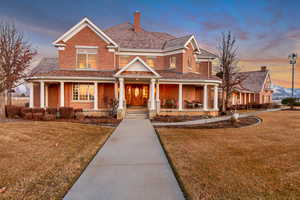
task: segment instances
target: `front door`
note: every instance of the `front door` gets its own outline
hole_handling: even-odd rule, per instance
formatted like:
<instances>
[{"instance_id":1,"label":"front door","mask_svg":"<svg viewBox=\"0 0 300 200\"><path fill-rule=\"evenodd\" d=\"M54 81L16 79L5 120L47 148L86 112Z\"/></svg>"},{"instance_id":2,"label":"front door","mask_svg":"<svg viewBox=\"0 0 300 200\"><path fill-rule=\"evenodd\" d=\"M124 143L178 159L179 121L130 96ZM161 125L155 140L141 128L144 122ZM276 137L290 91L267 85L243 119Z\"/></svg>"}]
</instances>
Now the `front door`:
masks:
<instances>
[{"instance_id":1,"label":"front door","mask_svg":"<svg viewBox=\"0 0 300 200\"><path fill-rule=\"evenodd\" d=\"M146 106L147 104L148 99L149 95L149 85L143 84L127 84L125 88L126 88L125 94L126 100L127 105L132 106Z\"/></svg>"}]
</instances>

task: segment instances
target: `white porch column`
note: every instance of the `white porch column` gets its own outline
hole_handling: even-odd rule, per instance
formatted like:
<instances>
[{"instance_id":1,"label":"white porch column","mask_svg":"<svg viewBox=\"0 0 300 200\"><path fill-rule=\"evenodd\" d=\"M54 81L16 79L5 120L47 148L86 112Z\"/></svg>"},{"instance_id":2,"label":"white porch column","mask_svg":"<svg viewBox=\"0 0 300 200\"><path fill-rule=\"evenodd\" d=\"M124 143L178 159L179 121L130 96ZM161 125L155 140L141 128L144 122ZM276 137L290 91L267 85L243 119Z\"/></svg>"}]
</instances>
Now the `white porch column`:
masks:
<instances>
[{"instance_id":1,"label":"white porch column","mask_svg":"<svg viewBox=\"0 0 300 200\"><path fill-rule=\"evenodd\" d=\"M117 101L118 97L118 83L116 79L116 82L114 84L114 90L115 98Z\"/></svg>"},{"instance_id":2,"label":"white porch column","mask_svg":"<svg viewBox=\"0 0 300 200\"><path fill-rule=\"evenodd\" d=\"M155 79L151 79L150 92L150 110L155 110Z\"/></svg>"},{"instance_id":3,"label":"white porch column","mask_svg":"<svg viewBox=\"0 0 300 200\"><path fill-rule=\"evenodd\" d=\"M44 81L40 81L40 106L41 108L45 108L45 85Z\"/></svg>"},{"instance_id":4,"label":"white porch column","mask_svg":"<svg viewBox=\"0 0 300 200\"><path fill-rule=\"evenodd\" d=\"M156 88L156 101L160 101L160 100L159 91L160 93L159 88L159 84L157 81Z\"/></svg>"},{"instance_id":5,"label":"white porch column","mask_svg":"<svg viewBox=\"0 0 300 200\"><path fill-rule=\"evenodd\" d=\"M47 109L48 105L48 96L49 98L48 93L48 84L45 84L45 105Z\"/></svg>"},{"instance_id":6,"label":"white porch column","mask_svg":"<svg viewBox=\"0 0 300 200\"><path fill-rule=\"evenodd\" d=\"M207 86L205 83L204 87L203 100L203 109L206 110L207 110L207 102L208 98L207 91Z\"/></svg>"},{"instance_id":7,"label":"white porch column","mask_svg":"<svg viewBox=\"0 0 300 200\"><path fill-rule=\"evenodd\" d=\"M64 82L60 82L60 107L64 107Z\"/></svg>"},{"instance_id":8,"label":"white porch column","mask_svg":"<svg viewBox=\"0 0 300 200\"><path fill-rule=\"evenodd\" d=\"M218 87L216 84L214 87L214 110L218 110Z\"/></svg>"},{"instance_id":9,"label":"white porch column","mask_svg":"<svg viewBox=\"0 0 300 200\"><path fill-rule=\"evenodd\" d=\"M119 95L119 102L118 109L123 109L124 94L124 78L119 78L120 89L119 92L120 92Z\"/></svg>"},{"instance_id":10,"label":"white porch column","mask_svg":"<svg viewBox=\"0 0 300 200\"><path fill-rule=\"evenodd\" d=\"M31 108L35 107L34 106L34 86L33 88L34 84L35 83L31 82L29 84L30 93L29 106Z\"/></svg>"},{"instance_id":11,"label":"white porch column","mask_svg":"<svg viewBox=\"0 0 300 200\"><path fill-rule=\"evenodd\" d=\"M239 96L239 98L240 102L238 103L243 104L242 101L243 103L242 97L242 93L240 91Z\"/></svg>"},{"instance_id":12,"label":"white porch column","mask_svg":"<svg viewBox=\"0 0 300 200\"><path fill-rule=\"evenodd\" d=\"M179 111L181 111L183 107L182 102L183 104L182 91L182 83L180 83L179 86L179 95L178 99L179 107Z\"/></svg>"},{"instance_id":13,"label":"white porch column","mask_svg":"<svg viewBox=\"0 0 300 200\"><path fill-rule=\"evenodd\" d=\"M248 96L248 101L250 105L251 102L251 93L249 93Z\"/></svg>"},{"instance_id":14,"label":"white porch column","mask_svg":"<svg viewBox=\"0 0 300 200\"><path fill-rule=\"evenodd\" d=\"M247 93L244 93L244 103L246 106L247 102Z\"/></svg>"},{"instance_id":15,"label":"white porch column","mask_svg":"<svg viewBox=\"0 0 300 200\"><path fill-rule=\"evenodd\" d=\"M94 110L98 110L98 82L94 82Z\"/></svg>"}]
</instances>

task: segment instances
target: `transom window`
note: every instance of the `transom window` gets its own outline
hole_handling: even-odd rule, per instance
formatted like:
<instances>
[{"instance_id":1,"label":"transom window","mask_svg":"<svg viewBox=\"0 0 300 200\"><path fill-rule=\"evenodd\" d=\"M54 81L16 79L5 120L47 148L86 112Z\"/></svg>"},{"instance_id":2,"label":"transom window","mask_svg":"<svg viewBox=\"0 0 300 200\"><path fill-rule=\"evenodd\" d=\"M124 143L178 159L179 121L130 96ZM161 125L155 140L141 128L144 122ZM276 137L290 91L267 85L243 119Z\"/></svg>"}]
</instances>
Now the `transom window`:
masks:
<instances>
[{"instance_id":1,"label":"transom window","mask_svg":"<svg viewBox=\"0 0 300 200\"><path fill-rule=\"evenodd\" d=\"M91 68L96 67L96 60L97 52L97 48L77 48L77 67L80 68Z\"/></svg>"},{"instance_id":2,"label":"transom window","mask_svg":"<svg viewBox=\"0 0 300 200\"><path fill-rule=\"evenodd\" d=\"M154 63L156 58L155 56L150 56L152 57L149 56L147 57L146 58L146 62L148 66L153 67L156 65Z\"/></svg>"},{"instance_id":3,"label":"transom window","mask_svg":"<svg viewBox=\"0 0 300 200\"><path fill-rule=\"evenodd\" d=\"M120 56L119 59L119 66L122 67L126 66L129 62L130 57L128 56Z\"/></svg>"},{"instance_id":4,"label":"transom window","mask_svg":"<svg viewBox=\"0 0 300 200\"><path fill-rule=\"evenodd\" d=\"M74 84L73 85L73 100L76 101L93 101L94 99L94 84L76 83Z\"/></svg>"},{"instance_id":5,"label":"transom window","mask_svg":"<svg viewBox=\"0 0 300 200\"><path fill-rule=\"evenodd\" d=\"M177 57L174 56L170 57L170 68L176 68L176 58Z\"/></svg>"}]
</instances>

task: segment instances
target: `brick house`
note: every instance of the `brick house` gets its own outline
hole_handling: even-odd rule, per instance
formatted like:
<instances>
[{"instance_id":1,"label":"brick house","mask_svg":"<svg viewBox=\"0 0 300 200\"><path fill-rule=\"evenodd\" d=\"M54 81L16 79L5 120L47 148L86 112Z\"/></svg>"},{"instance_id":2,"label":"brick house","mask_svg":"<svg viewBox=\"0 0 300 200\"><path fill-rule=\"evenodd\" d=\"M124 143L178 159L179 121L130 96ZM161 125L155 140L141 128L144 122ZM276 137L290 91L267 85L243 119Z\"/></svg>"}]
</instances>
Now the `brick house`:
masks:
<instances>
[{"instance_id":1,"label":"brick house","mask_svg":"<svg viewBox=\"0 0 300 200\"><path fill-rule=\"evenodd\" d=\"M231 99L231 104L234 105L261 104L272 103L272 97L273 91L271 88L271 82L270 73L268 69L264 66L262 66L260 70L256 71L240 72L241 73L246 77L241 84L235 87Z\"/></svg>"},{"instance_id":2,"label":"brick house","mask_svg":"<svg viewBox=\"0 0 300 200\"><path fill-rule=\"evenodd\" d=\"M157 114L166 115L193 115L205 114L216 115L218 111L218 86L222 81L212 74L212 60L216 58L215 55L199 47L194 35L189 35L181 37L175 37L167 33L145 31L140 25L140 12L134 12L134 23L124 23L102 30L86 17L52 43L58 50L58 58L44 58L41 62L33 71L31 77L27 80L30 86L30 107L58 107L67 106L77 108L83 108L85 112L97 115L106 115L111 108L111 103L114 98L118 101L118 118L123 118L130 109L145 108L151 117Z\"/></svg>"}]
</instances>

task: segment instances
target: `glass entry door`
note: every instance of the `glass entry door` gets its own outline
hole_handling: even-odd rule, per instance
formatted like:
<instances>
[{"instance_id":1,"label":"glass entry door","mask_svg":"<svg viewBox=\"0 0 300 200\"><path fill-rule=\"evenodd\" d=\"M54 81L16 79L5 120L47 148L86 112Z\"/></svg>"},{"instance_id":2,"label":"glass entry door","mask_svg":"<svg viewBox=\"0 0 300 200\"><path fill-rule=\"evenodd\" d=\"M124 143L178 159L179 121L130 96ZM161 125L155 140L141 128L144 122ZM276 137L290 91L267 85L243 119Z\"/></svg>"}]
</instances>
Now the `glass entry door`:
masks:
<instances>
[{"instance_id":1,"label":"glass entry door","mask_svg":"<svg viewBox=\"0 0 300 200\"><path fill-rule=\"evenodd\" d=\"M143 84L128 84L124 87L126 88L125 95L127 105L136 106L146 106L149 96L149 85Z\"/></svg>"}]
</instances>

